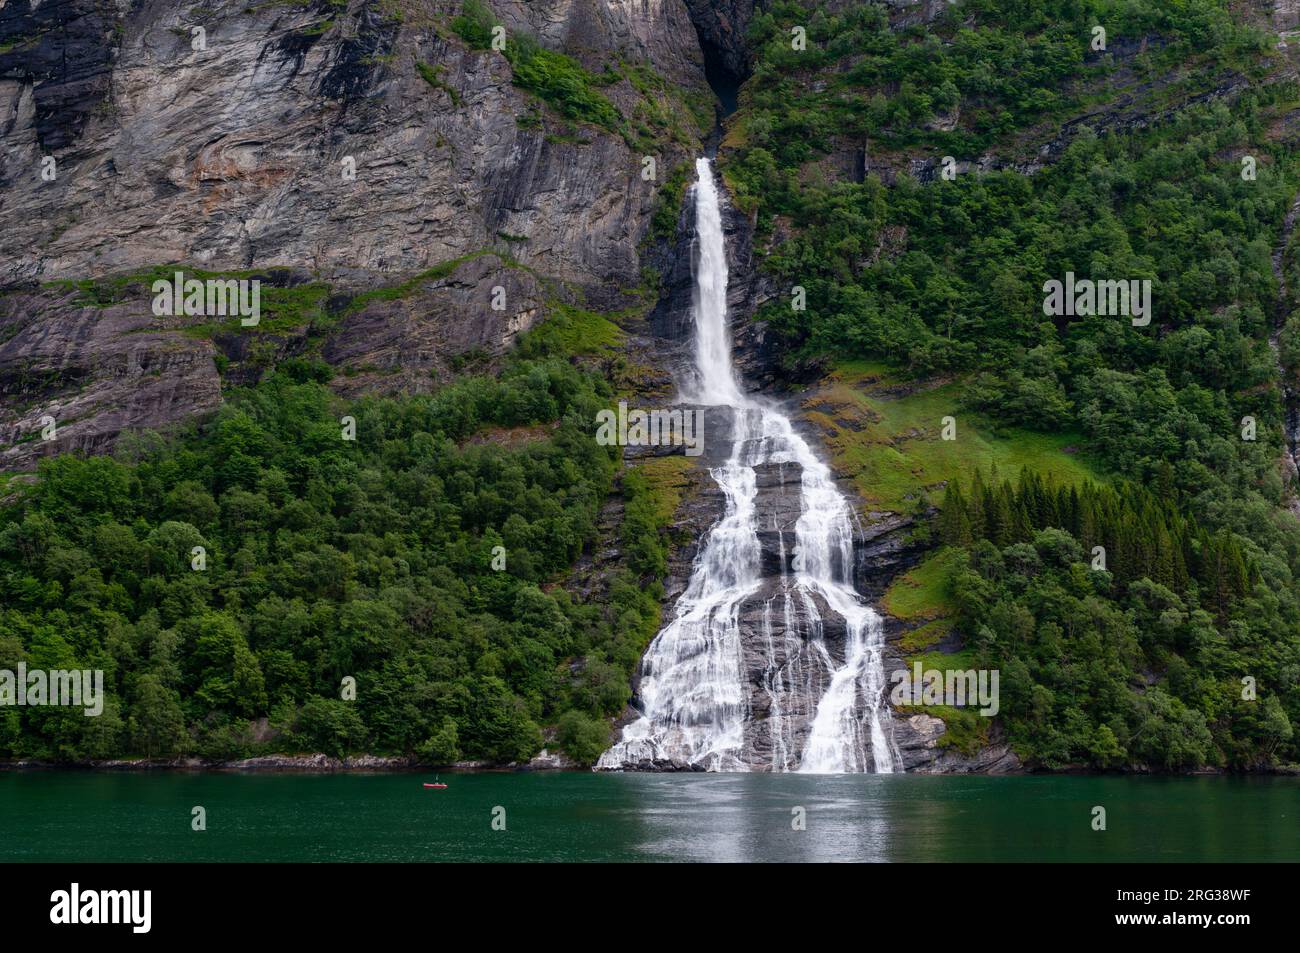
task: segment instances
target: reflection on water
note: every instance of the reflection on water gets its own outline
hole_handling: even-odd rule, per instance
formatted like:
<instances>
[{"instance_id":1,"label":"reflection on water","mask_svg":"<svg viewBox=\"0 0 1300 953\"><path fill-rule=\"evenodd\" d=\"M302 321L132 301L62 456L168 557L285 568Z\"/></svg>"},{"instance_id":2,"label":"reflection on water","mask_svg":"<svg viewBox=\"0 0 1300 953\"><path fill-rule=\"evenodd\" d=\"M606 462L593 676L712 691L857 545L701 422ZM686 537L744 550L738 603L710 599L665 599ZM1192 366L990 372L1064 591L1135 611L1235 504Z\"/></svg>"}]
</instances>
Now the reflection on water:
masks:
<instances>
[{"instance_id":1,"label":"reflection on water","mask_svg":"<svg viewBox=\"0 0 1300 953\"><path fill-rule=\"evenodd\" d=\"M447 791L426 791L420 775L263 775L162 773L0 772L0 862L30 860L584 861L591 860L748 862L851 861L987 861L1300 860L1300 778L1003 777L829 776L758 774L622 775L574 773L444 775ZM189 829L191 807L198 803L207 809L208 831L200 836ZM1107 810L1107 831L1093 831L1091 810L1098 804ZM494 832L490 823L493 807L505 807L508 829Z\"/></svg>"},{"instance_id":2,"label":"reflection on water","mask_svg":"<svg viewBox=\"0 0 1300 953\"><path fill-rule=\"evenodd\" d=\"M909 815L910 822L934 830L941 829L954 810L943 800L923 800L909 805L888 795L895 779L877 776L776 776L764 774L725 774L698 776L624 776L613 781L628 785L631 796L654 803L634 811L640 832L635 846L644 859L727 862L808 862L843 861L874 862L909 859L901 830L893 820L900 812Z\"/></svg>"}]
</instances>

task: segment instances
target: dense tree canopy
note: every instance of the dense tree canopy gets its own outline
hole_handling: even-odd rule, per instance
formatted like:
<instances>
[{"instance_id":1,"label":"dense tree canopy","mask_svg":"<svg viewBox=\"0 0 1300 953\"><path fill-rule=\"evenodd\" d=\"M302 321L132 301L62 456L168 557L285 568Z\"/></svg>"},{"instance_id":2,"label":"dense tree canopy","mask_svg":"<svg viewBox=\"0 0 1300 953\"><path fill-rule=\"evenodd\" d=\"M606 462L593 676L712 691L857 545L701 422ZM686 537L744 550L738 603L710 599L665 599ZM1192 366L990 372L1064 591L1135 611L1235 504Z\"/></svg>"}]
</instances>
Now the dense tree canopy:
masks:
<instances>
[{"instance_id":1,"label":"dense tree canopy","mask_svg":"<svg viewBox=\"0 0 1300 953\"><path fill-rule=\"evenodd\" d=\"M512 761L531 757L543 743L540 728L567 713L561 740L587 759L627 699L629 674L657 620L659 588L639 585L641 574L664 572L657 526L645 517L644 484L629 478L628 529L637 547L605 606L577 604L550 582L567 571L594 532L596 513L616 476L617 459L591 439L591 420L608 396L607 384L558 358L518 360L499 378L468 378L429 397L366 400L347 407L307 374L280 371L257 386L234 391L218 418L183 437L112 458L60 457L43 462L36 486L0 517L0 665L103 668L111 704L99 719L58 709L10 708L0 714L0 756L72 759L122 754L230 757L266 750L373 751L416 755L438 764L466 758ZM474 439L486 429L538 425L531 439L516 443ZM343 415L356 417L356 441L343 440ZM264 717L275 734L261 745L253 728ZM356 679L356 702L343 698L347 678ZM194 569L200 547L207 565Z\"/></svg>"},{"instance_id":2,"label":"dense tree canopy","mask_svg":"<svg viewBox=\"0 0 1300 953\"><path fill-rule=\"evenodd\" d=\"M1244 766L1297 760L1294 726L1300 725L1300 527L1284 504L1282 374L1296 371L1299 318L1284 322L1275 353L1268 338L1293 303L1280 298L1271 258L1300 179L1293 145L1277 133L1298 99L1296 83L1272 68L1274 40L1217 0L1113 3L1108 0L966 1L927 24L891 27L885 7L773 0L752 23L757 64L722 152L724 173L766 248L765 266L779 287L806 289L806 310L779 294L762 311L792 361L858 358L889 362L923 383L937 376L961 380L964 409L1006 427L1083 434L1084 448L1114 480L1112 487L1046 488L1029 472L1020 484L949 485L936 526L942 541L964 553L954 577L966 644L1003 675L1005 723L1016 749L1034 765ZM1152 320L1136 326L1125 316L1045 315L1044 285L1071 272L1082 278L1152 282ZM951 179L940 174L944 155L967 164ZM1106 570L1091 569L1095 545L1107 550ZM1242 677L1258 682L1258 698L1244 701ZM805 51L790 42L795 25L808 31ZM1107 30L1106 51L1092 47L1097 25ZM854 154L869 171L845 175Z\"/></svg>"}]
</instances>

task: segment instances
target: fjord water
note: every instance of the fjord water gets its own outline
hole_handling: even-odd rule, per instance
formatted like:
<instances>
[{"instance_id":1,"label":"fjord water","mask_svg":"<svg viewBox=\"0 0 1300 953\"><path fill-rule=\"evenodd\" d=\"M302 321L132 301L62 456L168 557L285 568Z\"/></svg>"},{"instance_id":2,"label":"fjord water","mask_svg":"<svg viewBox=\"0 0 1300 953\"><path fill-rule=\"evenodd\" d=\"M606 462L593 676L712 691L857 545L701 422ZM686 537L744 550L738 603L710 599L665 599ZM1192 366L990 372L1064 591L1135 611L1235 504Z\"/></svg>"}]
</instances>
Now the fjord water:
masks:
<instances>
[{"instance_id":1,"label":"fjord water","mask_svg":"<svg viewBox=\"0 0 1300 953\"><path fill-rule=\"evenodd\" d=\"M426 791L419 774L317 775L143 772L0 772L0 863L20 861L975 861L1300 861L1300 777L974 777L893 775L492 773L443 775L446 791ZM191 831L191 809L199 804L207 811L207 831ZM1093 805L1107 807L1107 831L1091 830ZM492 809L506 810L506 831L491 829ZM792 830L792 808L806 811L806 830Z\"/></svg>"},{"instance_id":2,"label":"fjord water","mask_svg":"<svg viewBox=\"0 0 1300 953\"><path fill-rule=\"evenodd\" d=\"M598 762L604 770L675 761L717 771L771 770L816 773L893 772L896 759L883 693L883 632L880 618L853 589L853 513L828 470L774 402L744 393L734 373L727 316L728 270L720 198L709 159L700 158L695 187L696 248L694 297L695 355L681 394L684 402L731 412L731 451L725 463L710 470L726 501L723 515L704 540L685 590L641 662L640 715ZM764 596L760 539L759 469L774 466L799 468L801 513L794 527L789 570L782 551L782 577L774 591ZM766 694L765 743L757 747L746 734L753 730L745 672L746 638L761 641L764 669L761 687ZM843 620L846 635L836 657L822 635L825 611ZM764 600L759 631L744 631L742 607L761 596ZM812 712L800 724L794 712Z\"/></svg>"}]
</instances>

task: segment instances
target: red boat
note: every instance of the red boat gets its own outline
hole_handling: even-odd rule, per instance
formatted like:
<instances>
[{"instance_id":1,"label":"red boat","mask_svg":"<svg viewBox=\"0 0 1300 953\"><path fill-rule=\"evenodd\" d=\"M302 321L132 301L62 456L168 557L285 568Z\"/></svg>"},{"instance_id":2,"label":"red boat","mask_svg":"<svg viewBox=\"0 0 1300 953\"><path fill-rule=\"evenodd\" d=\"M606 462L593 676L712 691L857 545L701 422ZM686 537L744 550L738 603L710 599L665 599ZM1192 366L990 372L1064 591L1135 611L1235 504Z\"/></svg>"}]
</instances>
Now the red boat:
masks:
<instances>
[{"instance_id":1,"label":"red boat","mask_svg":"<svg viewBox=\"0 0 1300 953\"><path fill-rule=\"evenodd\" d=\"M445 789L449 786L443 783L424 783L423 787L427 789Z\"/></svg>"}]
</instances>

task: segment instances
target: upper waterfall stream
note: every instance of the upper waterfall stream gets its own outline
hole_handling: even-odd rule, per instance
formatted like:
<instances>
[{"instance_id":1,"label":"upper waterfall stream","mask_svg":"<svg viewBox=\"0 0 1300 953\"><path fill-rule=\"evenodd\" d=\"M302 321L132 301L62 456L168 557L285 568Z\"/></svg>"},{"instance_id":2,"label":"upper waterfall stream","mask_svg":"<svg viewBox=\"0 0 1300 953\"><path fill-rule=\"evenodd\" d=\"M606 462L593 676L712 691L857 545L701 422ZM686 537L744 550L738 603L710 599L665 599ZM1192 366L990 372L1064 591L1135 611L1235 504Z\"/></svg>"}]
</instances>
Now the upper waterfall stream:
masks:
<instances>
[{"instance_id":1,"label":"upper waterfall stream","mask_svg":"<svg viewBox=\"0 0 1300 953\"><path fill-rule=\"evenodd\" d=\"M828 470L774 402L744 393L733 370L727 310L728 273L721 201L709 159L699 158L695 185L696 253L694 276L695 361L682 390L682 401L731 413L731 448L725 462L709 471L725 498L723 515L705 537L672 617L649 646L641 664L640 715L598 762L597 768L699 767L719 771L775 770L816 773L893 772L897 763L888 708L884 705L883 634L881 619L853 588L853 512ZM779 501L786 486L798 494L798 516L789 527L766 502ZM763 536L774 542L779 575L764 571Z\"/></svg>"}]
</instances>

